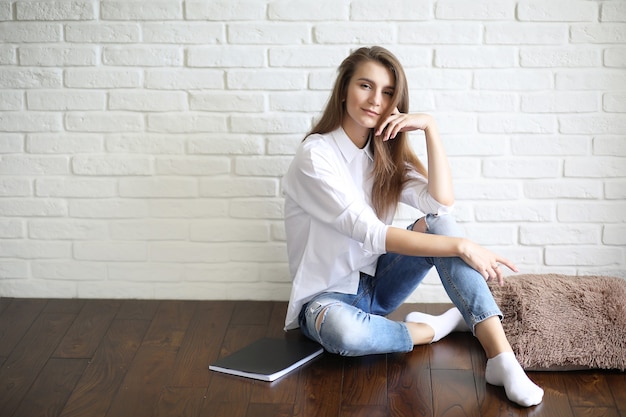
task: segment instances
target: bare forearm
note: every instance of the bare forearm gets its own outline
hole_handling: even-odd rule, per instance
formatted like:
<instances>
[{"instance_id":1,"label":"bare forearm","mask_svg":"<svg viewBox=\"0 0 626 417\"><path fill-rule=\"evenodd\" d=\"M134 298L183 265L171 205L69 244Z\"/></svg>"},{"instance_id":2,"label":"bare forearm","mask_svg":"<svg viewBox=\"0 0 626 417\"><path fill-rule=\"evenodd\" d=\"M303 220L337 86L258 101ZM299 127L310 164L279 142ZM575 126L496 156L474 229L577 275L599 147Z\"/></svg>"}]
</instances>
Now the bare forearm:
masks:
<instances>
[{"instance_id":1,"label":"bare forearm","mask_svg":"<svg viewBox=\"0 0 626 417\"><path fill-rule=\"evenodd\" d=\"M465 239L414 232L400 228L394 227L390 227L387 232L386 239L386 251L411 256L444 257L461 256L463 245Z\"/></svg>"},{"instance_id":2,"label":"bare forearm","mask_svg":"<svg viewBox=\"0 0 626 417\"><path fill-rule=\"evenodd\" d=\"M429 193L439 202L443 204L450 205L454 204L454 197L451 170L439 134L437 125L433 120L425 131L428 162L428 173L429 177L428 186Z\"/></svg>"}]
</instances>

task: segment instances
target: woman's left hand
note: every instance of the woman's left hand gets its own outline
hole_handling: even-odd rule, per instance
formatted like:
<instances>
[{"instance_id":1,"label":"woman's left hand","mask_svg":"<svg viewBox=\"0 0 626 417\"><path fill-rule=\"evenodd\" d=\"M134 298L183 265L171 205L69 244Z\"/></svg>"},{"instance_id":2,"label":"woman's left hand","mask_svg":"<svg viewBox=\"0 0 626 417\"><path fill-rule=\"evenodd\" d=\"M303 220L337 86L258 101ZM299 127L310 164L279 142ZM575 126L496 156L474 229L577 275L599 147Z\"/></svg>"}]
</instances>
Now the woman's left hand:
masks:
<instances>
[{"instance_id":1,"label":"woman's left hand","mask_svg":"<svg viewBox=\"0 0 626 417\"><path fill-rule=\"evenodd\" d=\"M428 114L420 113L410 114L400 113L396 107L394 112L386 119L380 125L376 132L375 136L381 136L384 141L395 138L398 133L417 130L421 130L425 131L435 123L434 118Z\"/></svg>"}]
</instances>

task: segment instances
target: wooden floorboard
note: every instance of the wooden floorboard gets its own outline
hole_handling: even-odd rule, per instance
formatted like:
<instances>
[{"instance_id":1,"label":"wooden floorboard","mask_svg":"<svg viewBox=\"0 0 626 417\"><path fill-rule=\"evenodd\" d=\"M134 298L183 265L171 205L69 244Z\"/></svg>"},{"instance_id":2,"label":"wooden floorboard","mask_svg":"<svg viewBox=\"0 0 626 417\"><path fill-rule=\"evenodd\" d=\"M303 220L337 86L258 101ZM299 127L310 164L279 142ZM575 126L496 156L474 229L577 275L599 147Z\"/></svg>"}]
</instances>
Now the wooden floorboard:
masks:
<instances>
[{"instance_id":1,"label":"wooden floorboard","mask_svg":"<svg viewBox=\"0 0 626 417\"><path fill-rule=\"evenodd\" d=\"M67 300L17 299L0 298L0 417L40 416L89 417L147 416L152 417L292 417L325 416L349 417L366 416L431 417L435 416L526 417L626 417L626 373L617 371L552 372L530 372L529 376L546 390L543 404L529 408L519 407L507 400L503 389L486 384L484 375L485 355L477 340L468 333L454 333L435 344L417 347L410 353L347 358L327 353L277 381L269 383L208 371L209 364L264 336L291 338L303 337L299 331L283 332L286 303L252 301ZM401 305L389 318L400 320L410 311L417 310L438 314L450 307L445 304Z\"/></svg>"}]
</instances>

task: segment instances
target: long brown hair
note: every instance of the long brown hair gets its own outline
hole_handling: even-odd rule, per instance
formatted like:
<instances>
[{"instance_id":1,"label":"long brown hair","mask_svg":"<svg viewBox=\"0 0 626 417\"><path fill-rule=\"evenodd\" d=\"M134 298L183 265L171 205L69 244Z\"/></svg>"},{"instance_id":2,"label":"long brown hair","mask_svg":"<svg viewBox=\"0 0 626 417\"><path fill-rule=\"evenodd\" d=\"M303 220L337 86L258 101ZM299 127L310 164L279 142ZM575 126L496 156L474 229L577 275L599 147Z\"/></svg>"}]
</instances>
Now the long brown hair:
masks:
<instances>
[{"instance_id":1,"label":"long brown hair","mask_svg":"<svg viewBox=\"0 0 626 417\"><path fill-rule=\"evenodd\" d=\"M389 107L380 118L381 122L387 118L396 108L402 113L407 113L409 109L408 87L404 71L398 59L391 52L379 46L359 48L352 53L341 63L331 96L321 117L307 136L316 133L322 134L331 132L340 127L346 114L345 103L349 83L357 68L361 64L368 61L373 61L381 64L390 70L395 79L395 89ZM408 173L412 168L427 178L427 173L425 168L413 151L409 143L407 132L401 132L394 139L384 142L379 138L370 141L374 155L374 164L372 198L372 204L377 215L382 219L397 207L402 189L408 179Z\"/></svg>"}]
</instances>

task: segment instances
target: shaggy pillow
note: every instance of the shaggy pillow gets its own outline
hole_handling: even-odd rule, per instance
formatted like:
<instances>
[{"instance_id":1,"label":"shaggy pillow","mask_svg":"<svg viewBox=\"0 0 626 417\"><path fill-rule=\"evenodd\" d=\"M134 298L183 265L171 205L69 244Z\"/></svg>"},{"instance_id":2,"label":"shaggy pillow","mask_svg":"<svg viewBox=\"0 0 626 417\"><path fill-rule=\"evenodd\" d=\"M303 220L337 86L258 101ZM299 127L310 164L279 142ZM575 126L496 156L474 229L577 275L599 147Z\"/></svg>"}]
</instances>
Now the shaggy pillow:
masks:
<instances>
[{"instance_id":1,"label":"shaggy pillow","mask_svg":"<svg viewBox=\"0 0 626 417\"><path fill-rule=\"evenodd\" d=\"M596 276L570 276L551 274L531 274L508 277L503 286L491 285L492 292L504 315L503 324L505 332L522 367L527 370L619 369L623 372L626 368L626 280L614 277Z\"/></svg>"}]
</instances>

